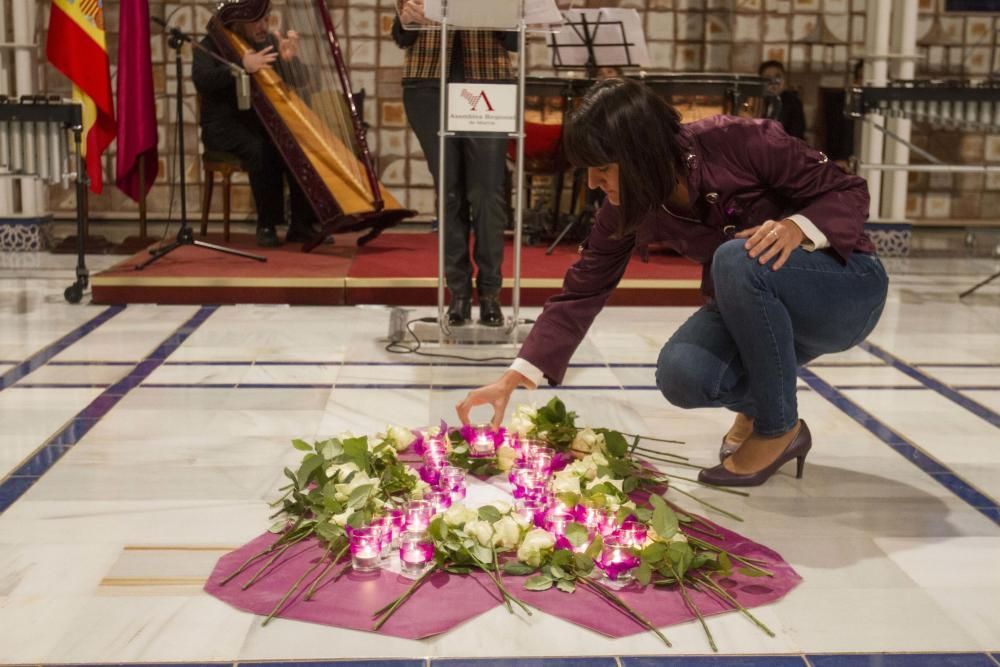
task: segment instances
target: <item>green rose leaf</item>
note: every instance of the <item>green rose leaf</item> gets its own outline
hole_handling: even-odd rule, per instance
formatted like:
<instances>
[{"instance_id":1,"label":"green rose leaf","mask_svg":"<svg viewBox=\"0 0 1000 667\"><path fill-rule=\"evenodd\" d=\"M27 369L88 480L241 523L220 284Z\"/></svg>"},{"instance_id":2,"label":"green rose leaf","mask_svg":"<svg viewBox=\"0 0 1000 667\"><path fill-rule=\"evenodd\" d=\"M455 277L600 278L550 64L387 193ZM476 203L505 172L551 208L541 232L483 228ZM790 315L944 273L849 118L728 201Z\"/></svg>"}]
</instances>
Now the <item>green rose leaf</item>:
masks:
<instances>
[{"instance_id":1,"label":"green rose leaf","mask_svg":"<svg viewBox=\"0 0 1000 667\"><path fill-rule=\"evenodd\" d=\"M739 573L749 577L763 577L768 576L766 573L754 568L748 567L742 567L737 570Z\"/></svg>"},{"instance_id":2,"label":"green rose leaf","mask_svg":"<svg viewBox=\"0 0 1000 667\"><path fill-rule=\"evenodd\" d=\"M433 539L438 542L445 542L448 534L448 526L444 521L442 516L438 515L432 519L429 525L428 530Z\"/></svg>"},{"instance_id":3,"label":"green rose leaf","mask_svg":"<svg viewBox=\"0 0 1000 667\"><path fill-rule=\"evenodd\" d=\"M628 443L624 436L619 432L611 430L604 431L605 441L608 453L617 458L622 458L628 453Z\"/></svg>"},{"instance_id":4,"label":"green rose leaf","mask_svg":"<svg viewBox=\"0 0 1000 667\"><path fill-rule=\"evenodd\" d=\"M365 484L355 488L350 494L347 505L351 508L356 509L365 505L367 502L371 493L373 486L372 484Z\"/></svg>"},{"instance_id":5,"label":"green rose leaf","mask_svg":"<svg viewBox=\"0 0 1000 667\"><path fill-rule=\"evenodd\" d=\"M346 439L342 443L345 456L361 470L363 471L368 469L368 449L367 438L363 437Z\"/></svg>"},{"instance_id":6,"label":"green rose leaf","mask_svg":"<svg viewBox=\"0 0 1000 667\"><path fill-rule=\"evenodd\" d=\"M717 562L720 570L723 574L728 575L732 572L732 563L727 553L725 552L720 552L717 558Z\"/></svg>"},{"instance_id":7,"label":"green rose leaf","mask_svg":"<svg viewBox=\"0 0 1000 667\"><path fill-rule=\"evenodd\" d=\"M667 545L659 542L655 542L642 549L640 556L641 561L647 563L654 564L661 560L667 551Z\"/></svg>"},{"instance_id":8,"label":"green rose leaf","mask_svg":"<svg viewBox=\"0 0 1000 667\"><path fill-rule=\"evenodd\" d=\"M545 591L552 587L553 583L553 579L545 575L536 575L526 580L524 586L527 590L534 591Z\"/></svg>"},{"instance_id":9,"label":"green rose leaf","mask_svg":"<svg viewBox=\"0 0 1000 667\"><path fill-rule=\"evenodd\" d=\"M491 505L484 505L478 509L478 515L481 520L486 521L492 524L500 520L502 516L499 510L495 507Z\"/></svg>"},{"instance_id":10,"label":"green rose leaf","mask_svg":"<svg viewBox=\"0 0 1000 667\"><path fill-rule=\"evenodd\" d=\"M575 592L576 586L575 581L570 579L559 579L555 584L556 588L561 591L567 593L571 593Z\"/></svg>"},{"instance_id":11,"label":"green rose leaf","mask_svg":"<svg viewBox=\"0 0 1000 667\"><path fill-rule=\"evenodd\" d=\"M636 570L635 569L634 575L636 579L641 585L645 586L649 584L652 576L652 569L647 562L642 562Z\"/></svg>"},{"instance_id":12,"label":"green rose leaf","mask_svg":"<svg viewBox=\"0 0 1000 667\"><path fill-rule=\"evenodd\" d=\"M293 447L298 450L308 452L313 452L313 447L303 440L299 439L294 439L292 442Z\"/></svg>"},{"instance_id":13,"label":"green rose leaf","mask_svg":"<svg viewBox=\"0 0 1000 667\"><path fill-rule=\"evenodd\" d=\"M557 565L551 565L547 568L549 576L550 576L554 579L563 579L569 576L565 570Z\"/></svg>"},{"instance_id":14,"label":"green rose leaf","mask_svg":"<svg viewBox=\"0 0 1000 667\"><path fill-rule=\"evenodd\" d=\"M475 558L484 563L492 563L493 559L493 553L492 549L477 543L470 550L470 552Z\"/></svg>"},{"instance_id":15,"label":"green rose leaf","mask_svg":"<svg viewBox=\"0 0 1000 667\"><path fill-rule=\"evenodd\" d=\"M603 548L603 538L598 534L584 552L586 556L592 559L597 557L601 552Z\"/></svg>"},{"instance_id":16,"label":"green rose leaf","mask_svg":"<svg viewBox=\"0 0 1000 667\"><path fill-rule=\"evenodd\" d=\"M572 551L564 549L559 549L554 552L550 560L551 564L556 565L564 569L570 567L575 555Z\"/></svg>"},{"instance_id":17,"label":"green rose leaf","mask_svg":"<svg viewBox=\"0 0 1000 667\"><path fill-rule=\"evenodd\" d=\"M575 553L573 556L574 566L577 574L587 575L594 569L594 560L588 555L584 553Z\"/></svg>"},{"instance_id":18,"label":"green rose leaf","mask_svg":"<svg viewBox=\"0 0 1000 667\"><path fill-rule=\"evenodd\" d=\"M525 576L534 572L536 568L534 568L528 565L515 560L509 560L504 565L504 573L511 576Z\"/></svg>"},{"instance_id":19,"label":"green rose leaf","mask_svg":"<svg viewBox=\"0 0 1000 667\"><path fill-rule=\"evenodd\" d=\"M565 529L565 536L570 543L574 548L579 547L587 543L589 536L587 529L584 525L574 522L570 522Z\"/></svg>"},{"instance_id":20,"label":"green rose leaf","mask_svg":"<svg viewBox=\"0 0 1000 667\"><path fill-rule=\"evenodd\" d=\"M322 456L314 453L305 456L301 465L296 475L296 482L299 488L304 488L308 483L313 473L325 462Z\"/></svg>"},{"instance_id":21,"label":"green rose leaf","mask_svg":"<svg viewBox=\"0 0 1000 667\"><path fill-rule=\"evenodd\" d=\"M678 532L678 520L676 515L667 505L662 497L654 494L650 496L649 501L653 508L652 518L650 524L659 536L663 540L669 539Z\"/></svg>"}]
</instances>

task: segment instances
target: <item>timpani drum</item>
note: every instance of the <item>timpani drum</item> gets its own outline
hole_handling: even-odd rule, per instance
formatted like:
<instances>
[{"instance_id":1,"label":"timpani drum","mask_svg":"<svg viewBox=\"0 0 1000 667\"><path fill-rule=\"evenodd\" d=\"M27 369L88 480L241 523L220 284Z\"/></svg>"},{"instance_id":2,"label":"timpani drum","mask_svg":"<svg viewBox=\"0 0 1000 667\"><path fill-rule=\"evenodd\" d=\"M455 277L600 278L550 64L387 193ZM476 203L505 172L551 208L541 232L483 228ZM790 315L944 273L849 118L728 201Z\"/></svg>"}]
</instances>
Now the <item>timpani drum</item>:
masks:
<instances>
[{"instance_id":1,"label":"timpani drum","mask_svg":"<svg viewBox=\"0 0 1000 667\"><path fill-rule=\"evenodd\" d=\"M720 73L700 73L694 74L647 75L642 80L681 113L683 124L720 114L735 115L754 118L776 118L780 110L780 100L767 92L768 79L762 77L738 74Z\"/></svg>"}]
</instances>

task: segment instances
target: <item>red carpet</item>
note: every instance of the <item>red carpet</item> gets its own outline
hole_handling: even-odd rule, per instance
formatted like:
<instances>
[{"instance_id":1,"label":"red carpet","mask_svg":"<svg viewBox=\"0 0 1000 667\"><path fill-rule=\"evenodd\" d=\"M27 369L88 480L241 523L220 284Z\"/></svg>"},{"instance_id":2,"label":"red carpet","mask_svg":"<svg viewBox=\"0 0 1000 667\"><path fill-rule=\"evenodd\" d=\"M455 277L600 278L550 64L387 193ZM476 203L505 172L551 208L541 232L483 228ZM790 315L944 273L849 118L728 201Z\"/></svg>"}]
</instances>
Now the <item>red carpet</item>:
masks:
<instances>
[{"instance_id":1,"label":"red carpet","mask_svg":"<svg viewBox=\"0 0 1000 667\"><path fill-rule=\"evenodd\" d=\"M437 234L428 233L388 233L359 249L355 244L356 235L338 235L336 245L324 245L309 253L301 253L299 243L272 249L257 248L251 235L234 235L227 245L218 237L209 236L207 241L268 257L266 264L194 246L184 246L139 272L133 268L149 256L145 250L92 278L94 303L104 304L139 303L192 304L215 303L284 303L300 305L384 304L399 305L432 305L437 303ZM698 290L701 267L678 257L653 256L648 264L634 258L610 303L617 305L690 305L702 302ZM551 295L559 292L564 271L576 258L576 245L566 244L547 257L543 246L523 248L522 254L521 305L540 305ZM508 241L504 265L505 284L503 300L509 304L513 269L513 249Z\"/></svg>"}]
</instances>

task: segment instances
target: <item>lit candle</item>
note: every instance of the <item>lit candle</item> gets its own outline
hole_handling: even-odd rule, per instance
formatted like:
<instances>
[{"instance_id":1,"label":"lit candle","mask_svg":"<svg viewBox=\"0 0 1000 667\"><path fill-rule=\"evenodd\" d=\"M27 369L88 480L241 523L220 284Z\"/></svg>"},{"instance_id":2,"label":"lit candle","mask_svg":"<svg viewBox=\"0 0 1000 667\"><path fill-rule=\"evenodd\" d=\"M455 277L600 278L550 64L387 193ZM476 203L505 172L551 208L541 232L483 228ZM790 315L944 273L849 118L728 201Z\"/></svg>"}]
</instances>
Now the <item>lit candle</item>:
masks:
<instances>
[{"instance_id":1,"label":"lit candle","mask_svg":"<svg viewBox=\"0 0 1000 667\"><path fill-rule=\"evenodd\" d=\"M495 456L496 444L496 436L495 432L490 425L482 425L474 427L474 434L469 444L469 456L473 458L489 458Z\"/></svg>"},{"instance_id":2,"label":"lit candle","mask_svg":"<svg viewBox=\"0 0 1000 667\"><path fill-rule=\"evenodd\" d=\"M422 532L426 531L433 513L433 508L427 501L421 500L412 500L407 505L404 511L405 517L405 530L411 532Z\"/></svg>"},{"instance_id":3,"label":"lit candle","mask_svg":"<svg viewBox=\"0 0 1000 667\"><path fill-rule=\"evenodd\" d=\"M417 578L422 574L434 556L434 550L433 543L427 538L425 533L407 532L402 533L400 540L400 558L402 575L412 578Z\"/></svg>"},{"instance_id":4,"label":"lit candle","mask_svg":"<svg viewBox=\"0 0 1000 667\"><path fill-rule=\"evenodd\" d=\"M632 570L639 565L639 559L623 541L620 537L612 535L605 538L603 549L597 564L607 578L612 581L619 582L626 582L632 579Z\"/></svg>"},{"instance_id":5,"label":"lit candle","mask_svg":"<svg viewBox=\"0 0 1000 667\"><path fill-rule=\"evenodd\" d=\"M371 572L378 568L381 557L381 536L368 527L354 529L350 534L350 550L352 561L352 568L359 572Z\"/></svg>"}]
</instances>

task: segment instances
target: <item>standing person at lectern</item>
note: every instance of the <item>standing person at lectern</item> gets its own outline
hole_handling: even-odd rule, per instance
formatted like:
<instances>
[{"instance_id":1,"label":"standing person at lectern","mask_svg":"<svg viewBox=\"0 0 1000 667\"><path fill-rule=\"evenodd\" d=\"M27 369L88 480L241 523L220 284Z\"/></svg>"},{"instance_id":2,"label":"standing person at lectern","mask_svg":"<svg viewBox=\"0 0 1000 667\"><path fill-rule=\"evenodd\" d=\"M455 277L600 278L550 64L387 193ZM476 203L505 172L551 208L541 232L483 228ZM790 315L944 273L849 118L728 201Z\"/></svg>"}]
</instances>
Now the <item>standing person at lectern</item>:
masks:
<instances>
[{"instance_id":1,"label":"standing person at lectern","mask_svg":"<svg viewBox=\"0 0 1000 667\"><path fill-rule=\"evenodd\" d=\"M195 87L201 98L200 120L202 141L207 151L219 151L237 155L247 170L257 212L256 244L261 247L281 246L275 227L284 219L284 181L288 183L292 221L286 237L287 242L305 242L313 236L316 220L314 212L252 108L240 109L236 81L227 66L195 48L192 71ZM275 69L284 80L296 88L303 86L305 75L298 60L298 36L292 29L283 34L269 32L270 0L226 0L219 5L218 17L227 28L237 34L253 49L244 56L241 65L251 75L267 67ZM208 35L201 43L209 52L220 53L212 38Z\"/></svg>"},{"instance_id":2,"label":"standing person at lectern","mask_svg":"<svg viewBox=\"0 0 1000 667\"><path fill-rule=\"evenodd\" d=\"M452 137L445 141L445 202L438 202L438 217L444 221L445 245L445 277L450 296L448 319L450 325L462 325L471 320L472 299L473 257L477 268L476 281L479 304L479 323L499 328L504 320L500 303L504 234L508 221L505 170L506 138ZM403 26L426 26L430 22L425 18L422 0L401 0L392 29L394 41L404 50L403 99L408 120L420 143L435 184L439 188L440 50L440 32L433 30L408 30ZM517 33L484 30L457 30L448 32L448 82L486 83L510 82L515 79L508 52L517 50ZM469 252L470 231L474 237L473 256Z\"/></svg>"}]
</instances>

